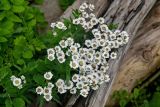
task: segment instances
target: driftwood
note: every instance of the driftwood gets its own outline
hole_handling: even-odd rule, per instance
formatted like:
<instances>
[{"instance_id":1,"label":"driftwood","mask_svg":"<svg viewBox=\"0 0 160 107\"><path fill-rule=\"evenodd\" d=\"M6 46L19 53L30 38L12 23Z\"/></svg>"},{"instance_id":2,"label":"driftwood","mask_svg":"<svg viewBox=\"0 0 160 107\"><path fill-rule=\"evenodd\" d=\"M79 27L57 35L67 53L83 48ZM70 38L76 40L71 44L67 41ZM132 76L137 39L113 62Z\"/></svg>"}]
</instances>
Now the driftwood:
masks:
<instances>
[{"instance_id":1,"label":"driftwood","mask_svg":"<svg viewBox=\"0 0 160 107\"><path fill-rule=\"evenodd\" d=\"M130 37L130 41L127 45L126 47L120 49L119 52L119 58L118 56L117 60L110 60L110 66L109 73L111 77L111 79L110 83L106 84L103 84L100 88L100 89L90 94L88 98L86 99L82 98L78 98L78 96L74 97L76 96L71 97L71 101L70 99L66 106L67 107L73 107L71 106L75 105L75 107L104 107L109 95L114 80L120 65L122 59L126 54L127 51L130 46L135 35L139 27L139 26L145 17L153 6L155 4L156 0L127 0L129 1L123 0L117 0L109 2L110 1L104 0L100 0L98 1L108 2L105 4L109 3L108 8L107 6L102 10L106 10L104 17L105 17L107 23L117 23L120 30L125 30L131 35ZM103 5L95 1L92 3L94 4ZM80 4L80 1L77 1L78 5ZM103 15L104 12L103 12L99 15ZM66 16L67 18L68 16L68 12ZM91 0L93 1L95 0Z\"/></svg>"},{"instance_id":2,"label":"driftwood","mask_svg":"<svg viewBox=\"0 0 160 107\"><path fill-rule=\"evenodd\" d=\"M130 92L136 85L138 80L143 80L153 73L158 68L160 68L160 24L160 1L156 3L156 4L152 10L147 16L140 27L137 33L136 32L136 37L131 45L131 46L127 52L127 53L120 66L120 69L118 73L115 81L112 88L112 92L111 93L108 101L106 105L109 106L109 107L114 105L116 103L111 100L112 93L116 90L125 89Z\"/></svg>"}]
</instances>

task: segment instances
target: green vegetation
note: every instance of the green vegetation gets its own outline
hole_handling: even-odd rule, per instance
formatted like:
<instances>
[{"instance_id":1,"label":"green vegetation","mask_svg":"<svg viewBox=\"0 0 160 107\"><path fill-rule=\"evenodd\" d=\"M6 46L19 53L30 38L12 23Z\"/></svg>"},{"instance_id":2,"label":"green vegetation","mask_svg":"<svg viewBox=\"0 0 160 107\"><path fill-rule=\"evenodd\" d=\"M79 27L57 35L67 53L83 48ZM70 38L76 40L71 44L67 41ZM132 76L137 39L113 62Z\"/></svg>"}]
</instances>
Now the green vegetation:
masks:
<instances>
[{"instance_id":1,"label":"green vegetation","mask_svg":"<svg viewBox=\"0 0 160 107\"><path fill-rule=\"evenodd\" d=\"M59 0L59 4L62 10L66 10L69 6L73 4L75 0Z\"/></svg>"},{"instance_id":2,"label":"green vegetation","mask_svg":"<svg viewBox=\"0 0 160 107\"><path fill-rule=\"evenodd\" d=\"M148 79L147 82L147 86L144 87L144 88L140 85L139 84L138 88L134 88L132 92L130 93L129 93L125 90L115 91L113 95L113 98L117 101L119 102L120 107L160 107L160 77L159 77L153 81L149 84L148 83Z\"/></svg>"}]
</instances>

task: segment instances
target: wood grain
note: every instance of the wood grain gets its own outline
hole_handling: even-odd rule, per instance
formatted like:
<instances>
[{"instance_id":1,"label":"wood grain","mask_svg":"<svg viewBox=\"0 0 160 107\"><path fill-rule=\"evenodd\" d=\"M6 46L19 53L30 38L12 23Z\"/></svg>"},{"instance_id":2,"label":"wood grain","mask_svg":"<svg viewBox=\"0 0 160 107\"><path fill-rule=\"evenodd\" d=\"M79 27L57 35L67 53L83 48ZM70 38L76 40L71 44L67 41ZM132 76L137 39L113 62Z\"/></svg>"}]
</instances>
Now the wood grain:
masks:
<instances>
[{"instance_id":1,"label":"wood grain","mask_svg":"<svg viewBox=\"0 0 160 107\"><path fill-rule=\"evenodd\" d=\"M112 88L112 92L111 91L110 97L106 105L110 107L115 105L115 102L112 101L111 96L114 91L116 90L125 89L130 92L136 86L137 82L138 81L143 80L153 73L156 69L160 67L160 23L160 1L156 3L156 4L152 10L147 16L138 30L138 31L135 38L122 62L117 76Z\"/></svg>"}]
</instances>

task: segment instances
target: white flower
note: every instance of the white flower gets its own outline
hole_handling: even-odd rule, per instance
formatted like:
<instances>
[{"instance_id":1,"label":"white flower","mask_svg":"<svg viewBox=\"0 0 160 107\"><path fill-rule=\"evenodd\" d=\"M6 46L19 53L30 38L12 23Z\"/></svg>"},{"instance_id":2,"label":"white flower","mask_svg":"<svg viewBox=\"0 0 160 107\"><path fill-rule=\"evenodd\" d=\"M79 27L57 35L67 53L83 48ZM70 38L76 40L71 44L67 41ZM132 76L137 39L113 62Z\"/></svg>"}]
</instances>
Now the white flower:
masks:
<instances>
[{"instance_id":1,"label":"white flower","mask_svg":"<svg viewBox=\"0 0 160 107\"><path fill-rule=\"evenodd\" d=\"M107 32L108 30L108 26L104 24L100 25L100 28L102 32Z\"/></svg>"},{"instance_id":2,"label":"white flower","mask_svg":"<svg viewBox=\"0 0 160 107\"><path fill-rule=\"evenodd\" d=\"M59 63L63 63L67 60L63 57L59 57L57 58L59 62Z\"/></svg>"},{"instance_id":3,"label":"white flower","mask_svg":"<svg viewBox=\"0 0 160 107\"><path fill-rule=\"evenodd\" d=\"M62 48L66 48L67 46L67 42L66 42L63 40L62 39L59 43Z\"/></svg>"},{"instance_id":4,"label":"white flower","mask_svg":"<svg viewBox=\"0 0 160 107\"><path fill-rule=\"evenodd\" d=\"M70 38L70 37L66 40L68 44L68 46L70 46L74 44L74 42L73 38Z\"/></svg>"},{"instance_id":5,"label":"white flower","mask_svg":"<svg viewBox=\"0 0 160 107\"><path fill-rule=\"evenodd\" d=\"M84 83L80 81L81 82L77 82L76 85L76 86L78 89L82 89L82 88L84 84Z\"/></svg>"},{"instance_id":6,"label":"white flower","mask_svg":"<svg viewBox=\"0 0 160 107\"><path fill-rule=\"evenodd\" d=\"M15 78L16 78L13 74L10 78L12 82Z\"/></svg>"},{"instance_id":7,"label":"white flower","mask_svg":"<svg viewBox=\"0 0 160 107\"><path fill-rule=\"evenodd\" d=\"M107 58L109 58L109 52L105 51L102 53L102 57Z\"/></svg>"},{"instance_id":8,"label":"white flower","mask_svg":"<svg viewBox=\"0 0 160 107\"><path fill-rule=\"evenodd\" d=\"M110 58L112 59L116 59L117 57L117 53L113 52L110 54Z\"/></svg>"},{"instance_id":9,"label":"white flower","mask_svg":"<svg viewBox=\"0 0 160 107\"><path fill-rule=\"evenodd\" d=\"M109 35L110 39L111 40L115 40L116 39L116 35L115 34L111 34Z\"/></svg>"},{"instance_id":10,"label":"white flower","mask_svg":"<svg viewBox=\"0 0 160 107\"><path fill-rule=\"evenodd\" d=\"M49 48L48 50L47 48L47 52L48 56L50 54L55 54L55 52L53 48Z\"/></svg>"},{"instance_id":11,"label":"white flower","mask_svg":"<svg viewBox=\"0 0 160 107\"><path fill-rule=\"evenodd\" d=\"M100 87L97 85L93 85L92 88L94 90L96 90Z\"/></svg>"},{"instance_id":12,"label":"white flower","mask_svg":"<svg viewBox=\"0 0 160 107\"><path fill-rule=\"evenodd\" d=\"M70 67L74 69L77 69L78 67L78 62L76 61L71 61L70 63Z\"/></svg>"},{"instance_id":13,"label":"white flower","mask_svg":"<svg viewBox=\"0 0 160 107\"><path fill-rule=\"evenodd\" d=\"M70 47L71 52L75 53L76 51L77 53L77 47L73 45Z\"/></svg>"},{"instance_id":14,"label":"white flower","mask_svg":"<svg viewBox=\"0 0 160 107\"><path fill-rule=\"evenodd\" d=\"M58 92L61 94L65 93L66 91L67 90L63 88L65 87L58 87Z\"/></svg>"},{"instance_id":15,"label":"white flower","mask_svg":"<svg viewBox=\"0 0 160 107\"><path fill-rule=\"evenodd\" d=\"M56 52L62 51L61 50L60 46L55 46L54 48Z\"/></svg>"},{"instance_id":16,"label":"white flower","mask_svg":"<svg viewBox=\"0 0 160 107\"><path fill-rule=\"evenodd\" d=\"M22 84L17 87L18 89L22 89L23 88Z\"/></svg>"},{"instance_id":17,"label":"white flower","mask_svg":"<svg viewBox=\"0 0 160 107\"><path fill-rule=\"evenodd\" d=\"M88 8L88 4L87 3L83 3L82 5L84 8Z\"/></svg>"},{"instance_id":18,"label":"white flower","mask_svg":"<svg viewBox=\"0 0 160 107\"><path fill-rule=\"evenodd\" d=\"M80 76L80 81L85 82L87 82L87 77L85 76Z\"/></svg>"},{"instance_id":19,"label":"white flower","mask_svg":"<svg viewBox=\"0 0 160 107\"><path fill-rule=\"evenodd\" d=\"M50 82L48 82L48 86L47 87L52 89L54 86L54 84Z\"/></svg>"},{"instance_id":20,"label":"white flower","mask_svg":"<svg viewBox=\"0 0 160 107\"><path fill-rule=\"evenodd\" d=\"M80 24L82 25L86 23L84 18L83 17L79 17L81 18L78 18Z\"/></svg>"},{"instance_id":21,"label":"white flower","mask_svg":"<svg viewBox=\"0 0 160 107\"><path fill-rule=\"evenodd\" d=\"M19 87L17 86L21 85L22 82L20 78L14 78L13 83L14 86Z\"/></svg>"},{"instance_id":22,"label":"white flower","mask_svg":"<svg viewBox=\"0 0 160 107\"><path fill-rule=\"evenodd\" d=\"M72 58L73 61L77 61L79 59L79 55L73 55Z\"/></svg>"},{"instance_id":23,"label":"white flower","mask_svg":"<svg viewBox=\"0 0 160 107\"><path fill-rule=\"evenodd\" d=\"M53 35L56 36L57 34L57 32L53 32Z\"/></svg>"},{"instance_id":24,"label":"white flower","mask_svg":"<svg viewBox=\"0 0 160 107\"><path fill-rule=\"evenodd\" d=\"M123 39L120 37L118 37L117 40L116 40L118 44L122 46L123 44Z\"/></svg>"},{"instance_id":25,"label":"white flower","mask_svg":"<svg viewBox=\"0 0 160 107\"><path fill-rule=\"evenodd\" d=\"M92 12L95 8L93 4L89 4L89 8Z\"/></svg>"},{"instance_id":26,"label":"white flower","mask_svg":"<svg viewBox=\"0 0 160 107\"><path fill-rule=\"evenodd\" d=\"M50 72L46 72L44 75L44 78L47 80L51 80L53 76L54 75Z\"/></svg>"},{"instance_id":27,"label":"white flower","mask_svg":"<svg viewBox=\"0 0 160 107\"><path fill-rule=\"evenodd\" d=\"M78 74L74 74L72 77L72 81L74 82L78 82L79 80L79 75Z\"/></svg>"},{"instance_id":28,"label":"white flower","mask_svg":"<svg viewBox=\"0 0 160 107\"><path fill-rule=\"evenodd\" d=\"M98 20L100 24L104 24L105 21L103 17L100 17Z\"/></svg>"},{"instance_id":29,"label":"white flower","mask_svg":"<svg viewBox=\"0 0 160 107\"><path fill-rule=\"evenodd\" d=\"M51 23L51 27L54 28L55 28L56 24L57 23Z\"/></svg>"},{"instance_id":30,"label":"white flower","mask_svg":"<svg viewBox=\"0 0 160 107\"><path fill-rule=\"evenodd\" d=\"M92 46L91 45L91 40L85 40L85 45L88 47Z\"/></svg>"},{"instance_id":31,"label":"white flower","mask_svg":"<svg viewBox=\"0 0 160 107\"><path fill-rule=\"evenodd\" d=\"M97 33L100 31L98 29L93 29L92 32L93 36L96 32Z\"/></svg>"},{"instance_id":32,"label":"white flower","mask_svg":"<svg viewBox=\"0 0 160 107\"><path fill-rule=\"evenodd\" d=\"M110 80L109 75L105 75L105 82L109 82Z\"/></svg>"},{"instance_id":33,"label":"white flower","mask_svg":"<svg viewBox=\"0 0 160 107\"><path fill-rule=\"evenodd\" d=\"M106 44L105 39L100 39L99 42L99 46L100 46L104 47Z\"/></svg>"},{"instance_id":34,"label":"white flower","mask_svg":"<svg viewBox=\"0 0 160 107\"><path fill-rule=\"evenodd\" d=\"M44 99L47 101L53 100L52 99L52 95L50 94L46 94L48 95L44 95Z\"/></svg>"},{"instance_id":35,"label":"white flower","mask_svg":"<svg viewBox=\"0 0 160 107\"><path fill-rule=\"evenodd\" d=\"M88 91L84 89L83 89L81 90L80 91L80 95L84 96L82 97L87 97L88 93Z\"/></svg>"},{"instance_id":36,"label":"white flower","mask_svg":"<svg viewBox=\"0 0 160 107\"><path fill-rule=\"evenodd\" d=\"M82 12L82 17L87 18L89 17L89 14L86 12Z\"/></svg>"},{"instance_id":37,"label":"white flower","mask_svg":"<svg viewBox=\"0 0 160 107\"><path fill-rule=\"evenodd\" d=\"M72 23L73 21L73 24L77 25L81 23L80 22L79 19L73 19Z\"/></svg>"},{"instance_id":38,"label":"white flower","mask_svg":"<svg viewBox=\"0 0 160 107\"><path fill-rule=\"evenodd\" d=\"M57 28L60 29L64 29L65 27L64 23L60 22L57 22L56 25Z\"/></svg>"},{"instance_id":39,"label":"white flower","mask_svg":"<svg viewBox=\"0 0 160 107\"><path fill-rule=\"evenodd\" d=\"M42 87L40 86L39 85L36 89L36 93L40 95L43 94L43 90L44 91Z\"/></svg>"},{"instance_id":40,"label":"white flower","mask_svg":"<svg viewBox=\"0 0 160 107\"><path fill-rule=\"evenodd\" d=\"M96 17L95 14L91 13L90 13L89 17L92 18Z\"/></svg>"},{"instance_id":41,"label":"white flower","mask_svg":"<svg viewBox=\"0 0 160 107\"><path fill-rule=\"evenodd\" d=\"M84 84L86 85L83 85L82 89L89 91L90 91L90 86L89 88L88 84Z\"/></svg>"},{"instance_id":42,"label":"white flower","mask_svg":"<svg viewBox=\"0 0 160 107\"><path fill-rule=\"evenodd\" d=\"M76 88L72 88L71 90L70 88L70 93L72 94L76 94L77 90Z\"/></svg>"},{"instance_id":43,"label":"white flower","mask_svg":"<svg viewBox=\"0 0 160 107\"><path fill-rule=\"evenodd\" d=\"M48 60L53 61L55 58L56 57L52 54L49 54L48 56Z\"/></svg>"},{"instance_id":44,"label":"white flower","mask_svg":"<svg viewBox=\"0 0 160 107\"><path fill-rule=\"evenodd\" d=\"M50 95L52 93L52 89L48 87L44 87L43 94L46 95Z\"/></svg>"},{"instance_id":45,"label":"white flower","mask_svg":"<svg viewBox=\"0 0 160 107\"><path fill-rule=\"evenodd\" d=\"M85 60L81 59L78 60L79 67L82 67L83 68L86 64Z\"/></svg>"},{"instance_id":46,"label":"white flower","mask_svg":"<svg viewBox=\"0 0 160 107\"><path fill-rule=\"evenodd\" d=\"M97 18L92 18L90 21L92 25L94 25L98 24L98 22Z\"/></svg>"},{"instance_id":47,"label":"white flower","mask_svg":"<svg viewBox=\"0 0 160 107\"><path fill-rule=\"evenodd\" d=\"M60 79L58 79L56 83L56 86L59 87L63 87L64 83L64 80Z\"/></svg>"},{"instance_id":48,"label":"white flower","mask_svg":"<svg viewBox=\"0 0 160 107\"><path fill-rule=\"evenodd\" d=\"M72 81L68 81L65 86L65 89L69 89L73 88L74 85Z\"/></svg>"},{"instance_id":49,"label":"white flower","mask_svg":"<svg viewBox=\"0 0 160 107\"><path fill-rule=\"evenodd\" d=\"M21 79L24 80L25 80L25 76L23 75L21 75Z\"/></svg>"}]
</instances>

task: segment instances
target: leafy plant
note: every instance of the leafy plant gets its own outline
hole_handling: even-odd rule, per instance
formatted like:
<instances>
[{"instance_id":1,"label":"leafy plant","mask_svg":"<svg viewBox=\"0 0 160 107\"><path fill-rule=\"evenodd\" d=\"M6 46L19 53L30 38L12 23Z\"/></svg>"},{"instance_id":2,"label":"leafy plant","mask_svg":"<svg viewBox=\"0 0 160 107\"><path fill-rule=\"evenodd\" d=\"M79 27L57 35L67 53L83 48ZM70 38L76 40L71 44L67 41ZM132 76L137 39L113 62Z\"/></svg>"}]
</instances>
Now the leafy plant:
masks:
<instances>
[{"instance_id":1,"label":"leafy plant","mask_svg":"<svg viewBox=\"0 0 160 107\"><path fill-rule=\"evenodd\" d=\"M75 0L59 0L59 4L62 9L62 10L66 10L69 6L73 4Z\"/></svg>"}]
</instances>

